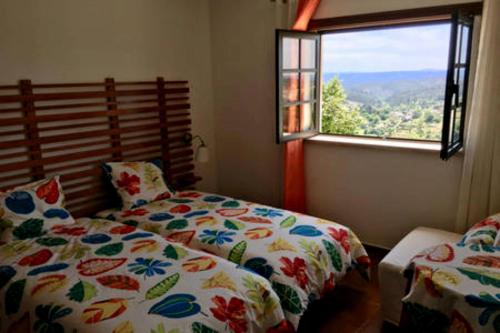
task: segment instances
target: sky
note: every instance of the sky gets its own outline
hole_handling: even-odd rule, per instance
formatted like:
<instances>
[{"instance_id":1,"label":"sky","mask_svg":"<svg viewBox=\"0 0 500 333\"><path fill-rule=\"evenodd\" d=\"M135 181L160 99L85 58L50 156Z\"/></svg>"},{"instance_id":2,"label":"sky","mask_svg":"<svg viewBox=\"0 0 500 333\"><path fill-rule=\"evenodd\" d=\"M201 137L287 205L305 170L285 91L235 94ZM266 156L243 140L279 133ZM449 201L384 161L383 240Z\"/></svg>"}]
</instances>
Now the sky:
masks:
<instances>
[{"instance_id":1,"label":"sky","mask_svg":"<svg viewBox=\"0 0 500 333\"><path fill-rule=\"evenodd\" d=\"M450 28L450 23L432 25L347 32L328 34L323 35L322 44L323 49L322 60L322 72L373 72L396 71L431 69L442 70L447 68Z\"/></svg>"}]
</instances>

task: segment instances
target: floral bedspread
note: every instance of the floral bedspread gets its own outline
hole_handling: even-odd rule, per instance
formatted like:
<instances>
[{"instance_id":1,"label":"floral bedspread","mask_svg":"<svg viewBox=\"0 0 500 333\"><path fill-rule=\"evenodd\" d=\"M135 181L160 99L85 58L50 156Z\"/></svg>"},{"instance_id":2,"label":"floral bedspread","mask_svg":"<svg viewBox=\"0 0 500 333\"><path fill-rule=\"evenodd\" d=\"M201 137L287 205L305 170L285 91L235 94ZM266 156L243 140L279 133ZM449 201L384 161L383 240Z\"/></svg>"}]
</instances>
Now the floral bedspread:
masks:
<instances>
[{"instance_id":1,"label":"floral bedspread","mask_svg":"<svg viewBox=\"0 0 500 333\"><path fill-rule=\"evenodd\" d=\"M420 332L500 332L500 247L476 244L469 245L443 244L427 250L416 256L409 265L406 272L413 279L409 294L403 299L405 319L407 325Z\"/></svg>"},{"instance_id":2,"label":"floral bedspread","mask_svg":"<svg viewBox=\"0 0 500 333\"><path fill-rule=\"evenodd\" d=\"M199 332L287 332L287 324L276 294L267 280L220 258L168 242L158 235L129 226L109 221L82 219L75 224L54 226L50 232L35 238L14 241L0 246L0 332L16 333L21 332L53 333L74 332L103 332L128 333L135 332L162 333Z\"/></svg>"},{"instance_id":3,"label":"floral bedspread","mask_svg":"<svg viewBox=\"0 0 500 333\"><path fill-rule=\"evenodd\" d=\"M309 302L320 297L334 287L337 280L343 277L350 268L355 267L366 273L366 269L369 265L369 259L361 243L352 231L346 227L329 221L257 204L218 195L190 191L177 193L175 197L150 203L131 210L118 211L110 210L99 213L99 216L114 220L160 234L169 240L182 243L188 247L215 254L269 279L279 297L287 319L296 327ZM172 250L168 255L174 258L178 255Z\"/></svg>"}]
</instances>

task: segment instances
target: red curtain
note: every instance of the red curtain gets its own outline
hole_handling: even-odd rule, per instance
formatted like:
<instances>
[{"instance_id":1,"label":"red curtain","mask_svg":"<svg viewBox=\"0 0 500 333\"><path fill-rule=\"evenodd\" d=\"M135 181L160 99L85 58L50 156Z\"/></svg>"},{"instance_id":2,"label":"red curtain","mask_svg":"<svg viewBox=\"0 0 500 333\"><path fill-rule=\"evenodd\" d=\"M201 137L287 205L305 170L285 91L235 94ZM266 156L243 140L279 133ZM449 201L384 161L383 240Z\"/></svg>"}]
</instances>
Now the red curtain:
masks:
<instances>
[{"instance_id":1,"label":"red curtain","mask_svg":"<svg viewBox=\"0 0 500 333\"><path fill-rule=\"evenodd\" d=\"M306 212L305 187L304 156L304 141L301 139L285 143L284 190L284 208L290 210L302 213ZM296 19L292 30L306 31L310 20L314 14L321 0L299 0Z\"/></svg>"}]
</instances>

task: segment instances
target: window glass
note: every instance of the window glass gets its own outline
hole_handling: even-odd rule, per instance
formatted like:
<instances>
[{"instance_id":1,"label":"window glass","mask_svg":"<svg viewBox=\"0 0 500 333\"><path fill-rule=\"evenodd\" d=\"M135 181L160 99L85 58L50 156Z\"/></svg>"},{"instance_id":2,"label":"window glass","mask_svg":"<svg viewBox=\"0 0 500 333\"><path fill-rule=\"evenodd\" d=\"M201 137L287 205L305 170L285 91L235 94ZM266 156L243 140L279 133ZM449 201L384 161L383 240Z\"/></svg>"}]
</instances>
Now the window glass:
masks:
<instances>
[{"instance_id":1,"label":"window glass","mask_svg":"<svg viewBox=\"0 0 500 333\"><path fill-rule=\"evenodd\" d=\"M301 49L301 68L304 69L314 69L316 66L316 44L315 40L303 39L302 38L301 44L302 42Z\"/></svg>"},{"instance_id":2,"label":"window glass","mask_svg":"<svg viewBox=\"0 0 500 333\"><path fill-rule=\"evenodd\" d=\"M283 69L299 69L299 38L291 38L285 37L287 38L283 38Z\"/></svg>"},{"instance_id":3,"label":"window glass","mask_svg":"<svg viewBox=\"0 0 500 333\"><path fill-rule=\"evenodd\" d=\"M304 101L310 101L315 99L316 79L316 74L314 73L302 73L301 76L301 100Z\"/></svg>"},{"instance_id":4,"label":"window glass","mask_svg":"<svg viewBox=\"0 0 500 333\"><path fill-rule=\"evenodd\" d=\"M297 73L284 73L283 76L283 89L282 94L283 94L282 98L284 103L290 103L297 102L299 98L299 74Z\"/></svg>"},{"instance_id":5,"label":"window glass","mask_svg":"<svg viewBox=\"0 0 500 333\"><path fill-rule=\"evenodd\" d=\"M389 138L439 141L441 137L448 64L451 23L436 23L405 27L391 27L329 33L322 36L322 132L329 134L354 135Z\"/></svg>"}]
</instances>

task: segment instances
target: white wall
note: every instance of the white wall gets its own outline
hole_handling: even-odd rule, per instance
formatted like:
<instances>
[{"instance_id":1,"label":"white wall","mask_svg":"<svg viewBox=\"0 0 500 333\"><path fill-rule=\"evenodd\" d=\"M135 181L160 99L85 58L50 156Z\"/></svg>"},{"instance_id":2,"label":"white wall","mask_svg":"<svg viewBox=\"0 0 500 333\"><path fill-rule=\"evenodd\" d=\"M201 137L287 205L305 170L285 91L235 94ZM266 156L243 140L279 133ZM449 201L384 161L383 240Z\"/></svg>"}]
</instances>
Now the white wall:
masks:
<instances>
[{"instance_id":1,"label":"white wall","mask_svg":"<svg viewBox=\"0 0 500 333\"><path fill-rule=\"evenodd\" d=\"M282 149L274 144L275 126L275 62L274 28L278 26L277 21L279 1L273 3L268 0L219 0L211 2L212 44L217 148L219 159L218 164L219 188L222 193L275 205L281 203L283 168ZM457 207L457 193L460 180L462 157L456 157L445 164L436 153L416 153L412 151L393 151L307 142L306 147L306 189L307 203L311 214L338 221L353 228L365 242L385 247L391 247L417 224L452 230ZM322 0L317 17L340 15L351 15L365 12L394 10L415 6L416 1L404 0ZM451 1L428 1L420 0L418 6L431 6Z\"/></svg>"},{"instance_id":2,"label":"white wall","mask_svg":"<svg viewBox=\"0 0 500 333\"><path fill-rule=\"evenodd\" d=\"M438 152L383 149L359 146L345 146L308 141L305 148L306 161L307 204L310 214L325 217L350 226L364 242L385 247L391 247L397 243L403 235L415 227L421 225L443 229L452 230L457 208L458 192L462 161L461 155L452 158L446 162L440 160Z\"/></svg>"},{"instance_id":3,"label":"white wall","mask_svg":"<svg viewBox=\"0 0 500 333\"><path fill-rule=\"evenodd\" d=\"M314 17L315 18L326 18L361 14L399 10L405 9L416 8L431 7L436 6L472 2L481 0L322 0Z\"/></svg>"},{"instance_id":4,"label":"white wall","mask_svg":"<svg viewBox=\"0 0 500 333\"><path fill-rule=\"evenodd\" d=\"M197 166L197 171L204 179L199 188L209 191L217 191L217 186L212 91L209 7L209 0L84 0L1 0L0 8L0 84L11 84L22 78L29 78L36 82L100 81L109 76L119 80L150 80L162 75L168 80L189 79L192 91L191 98L194 133L201 134L211 149L211 163Z\"/></svg>"},{"instance_id":5,"label":"white wall","mask_svg":"<svg viewBox=\"0 0 500 333\"><path fill-rule=\"evenodd\" d=\"M281 201L282 167L282 147L275 143L275 81L274 77L275 49L274 45L275 41L274 31L278 14L275 9L281 6L268 0L219 0L211 2L211 21L215 119L218 160L219 189L221 193L273 205L279 205Z\"/></svg>"}]
</instances>

